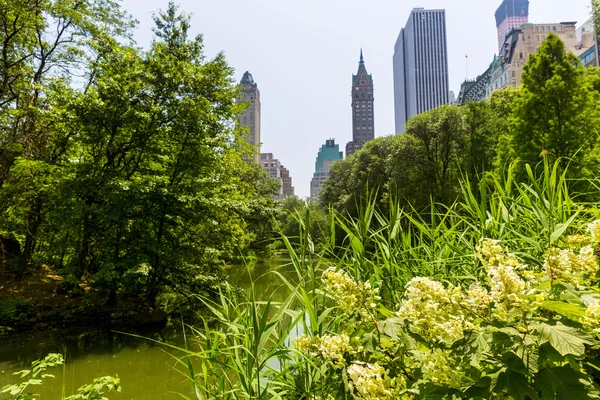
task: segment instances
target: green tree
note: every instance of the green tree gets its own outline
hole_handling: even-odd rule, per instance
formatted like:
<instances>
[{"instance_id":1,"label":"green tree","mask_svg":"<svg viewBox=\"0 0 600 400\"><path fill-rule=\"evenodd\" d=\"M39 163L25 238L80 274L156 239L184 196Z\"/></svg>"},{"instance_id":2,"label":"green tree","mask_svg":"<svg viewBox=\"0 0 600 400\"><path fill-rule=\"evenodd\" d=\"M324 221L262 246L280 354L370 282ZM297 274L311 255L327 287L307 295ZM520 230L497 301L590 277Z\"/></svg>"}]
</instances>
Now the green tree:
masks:
<instances>
[{"instance_id":1,"label":"green tree","mask_svg":"<svg viewBox=\"0 0 600 400\"><path fill-rule=\"evenodd\" d=\"M422 145L422 152L420 157L416 160L416 164L426 178L424 182L426 190L436 202L447 203L453 200L460 173L457 164L458 159L463 153L467 144L468 135L461 109L455 106L442 106L411 118L408 122L406 132L420 141Z\"/></svg>"},{"instance_id":2,"label":"green tree","mask_svg":"<svg viewBox=\"0 0 600 400\"><path fill-rule=\"evenodd\" d=\"M537 54L532 54L524 68L523 77L523 88L516 100L510 120L511 147L515 157L527 164L538 165L544 156L552 161L560 158L563 168L570 164L569 172L573 178L586 176L597 167L591 164L591 157L600 132L600 116L597 106L598 96L585 81L586 74L577 57L566 50L564 43L557 35L550 34L542 44Z\"/></svg>"},{"instance_id":3,"label":"green tree","mask_svg":"<svg viewBox=\"0 0 600 400\"><path fill-rule=\"evenodd\" d=\"M24 238L23 255L21 263L21 274L25 272L35 244L38 230L42 224L59 167L75 132L66 127L72 116L65 106L73 100L76 94L72 87L72 79L82 73L92 74L86 69L88 59L101 56L90 47L99 35L122 37L131 25L130 19L122 12L116 2L109 0L89 0L76 2L69 0L2 0L0 4L0 42L2 46L0 65L0 205L0 213L8 223L3 228L12 235ZM18 170L11 174L13 168Z\"/></svg>"},{"instance_id":4,"label":"green tree","mask_svg":"<svg viewBox=\"0 0 600 400\"><path fill-rule=\"evenodd\" d=\"M10 96L17 86L10 79L1 112L0 162L5 173L0 181L0 230L7 230L25 244L24 267L30 259L58 267L72 280L88 276L95 286L106 292L109 304L114 304L119 288L144 295L152 305L160 292L194 289L214 282L220 265L254 253L268 252L273 241L275 202L271 197L276 187L258 165L244 161L253 150L243 139L243 132L234 122L246 105L235 101L239 91L223 53L210 60L204 56L202 36L189 37L190 16L180 13L172 3L155 17L155 38L146 53L128 40L131 24L114 3L101 0L76 1L32 1L32 18L39 14L45 16L32 29L57 29L50 23L67 24L64 42L59 42L34 90L39 90L38 102L33 105ZM27 2L14 2L8 12L2 7L5 32L8 22L21 21L18 7L28 8ZM3 53L17 52L4 58L12 61L36 44L11 45ZM24 59L21 70L36 66ZM46 51L46 38L42 35L40 52ZM67 73L74 64L78 79ZM25 88L19 96L29 95L32 88ZM21 73L10 70L17 82ZM77 50L74 44L80 45L85 51ZM10 41L18 34L3 38Z\"/></svg>"}]
</instances>

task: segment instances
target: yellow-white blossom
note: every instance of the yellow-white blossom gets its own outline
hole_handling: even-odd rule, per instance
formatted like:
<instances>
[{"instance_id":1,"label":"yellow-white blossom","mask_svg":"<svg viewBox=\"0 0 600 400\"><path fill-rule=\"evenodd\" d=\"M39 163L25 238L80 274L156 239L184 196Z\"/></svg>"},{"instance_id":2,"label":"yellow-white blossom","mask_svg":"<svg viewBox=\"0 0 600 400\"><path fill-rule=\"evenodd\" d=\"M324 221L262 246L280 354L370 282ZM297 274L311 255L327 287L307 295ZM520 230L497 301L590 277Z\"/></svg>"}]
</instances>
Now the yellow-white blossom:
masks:
<instances>
[{"instance_id":1,"label":"yellow-white blossom","mask_svg":"<svg viewBox=\"0 0 600 400\"><path fill-rule=\"evenodd\" d=\"M466 294L465 302L465 306L475 311L481 312L487 310L491 302L491 298L488 291L478 283L473 283L470 287Z\"/></svg>"},{"instance_id":2,"label":"yellow-white blossom","mask_svg":"<svg viewBox=\"0 0 600 400\"><path fill-rule=\"evenodd\" d=\"M364 316L368 314L370 310L376 307L377 303L380 299L378 295L378 288L372 286L369 282L359 283L352 279L346 272L335 271L332 267L324 272L323 277L323 282L326 289L333 297L342 311L349 315L356 313Z\"/></svg>"},{"instance_id":3,"label":"yellow-white blossom","mask_svg":"<svg viewBox=\"0 0 600 400\"><path fill-rule=\"evenodd\" d=\"M504 250L500 244L500 240L483 239L476 248L476 253L477 257L481 260L484 265L498 265L504 258Z\"/></svg>"},{"instance_id":4,"label":"yellow-white blossom","mask_svg":"<svg viewBox=\"0 0 600 400\"><path fill-rule=\"evenodd\" d=\"M587 232L591 239L594 243L600 243L600 220L595 220L595 221L589 224L587 228Z\"/></svg>"},{"instance_id":5,"label":"yellow-white blossom","mask_svg":"<svg viewBox=\"0 0 600 400\"><path fill-rule=\"evenodd\" d=\"M586 314L584 320L584 324L588 327L592 329L597 333L600 334L600 302L594 302L589 304L586 310Z\"/></svg>"},{"instance_id":6,"label":"yellow-white blossom","mask_svg":"<svg viewBox=\"0 0 600 400\"><path fill-rule=\"evenodd\" d=\"M585 235L578 234L576 235L571 235L564 238L563 241L567 248L572 251L576 253L580 251L584 247L594 244L590 237Z\"/></svg>"},{"instance_id":7,"label":"yellow-white blossom","mask_svg":"<svg viewBox=\"0 0 600 400\"><path fill-rule=\"evenodd\" d=\"M423 379L433 383L453 387L460 387L463 376L461 369L457 366L452 357L452 351L437 349L422 351L415 351L411 353L413 359L409 361L411 367L419 369L423 375Z\"/></svg>"},{"instance_id":8,"label":"yellow-white blossom","mask_svg":"<svg viewBox=\"0 0 600 400\"><path fill-rule=\"evenodd\" d=\"M307 356L316 357L320 357L332 363L335 368L341 368L345 367L345 359L346 355L355 353L353 346L351 345L349 336L345 334L339 335L323 335L322 337L316 336L312 338L312 339L306 336L301 336L296 339L294 346L299 352Z\"/></svg>"},{"instance_id":9,"label":"yellow-white blossom","mask_svg":"<svg viewBox=\"0 0 600 400\"><path fill-rule=\"evenodd\" d=\"M547 252L544 267L549 276L554 280L561 279L578 285L584 276L595 275L599 268L598 260L593 247L588 245L581 248L577 254L570 250L553 248Z\"/></svg>"},{"instance_id":10,"label":"yellow-white blossom","mask_svg":"<svg viewBox=\"0 0 600 400\"><path fill-rule=\"evenodd\" d=\"M466 300L460 287L450 286L446 289L441 283L425 278L418 277L411 280L406 287L406 297L399 310L398 316L407 320L411 323L411 330L431 342L439 342L452 343L464 337L464 330L468 328L465 322L465 317L459 306Z\"/></svg>"},{"instance_id":11,"label":"yellow-white blossom","mask_svg":"<svg viewBox=\"0 0 600 400\"><path fill-rule=\"evenodd\" d=\"M354 398L369 400L392 399L400 399L399 391L405 387L405 381L401 376L394 379L385 378L385 369L379 365L360 362L354 362L347 370L349 389Z\"/></svg>"}]
</instances>

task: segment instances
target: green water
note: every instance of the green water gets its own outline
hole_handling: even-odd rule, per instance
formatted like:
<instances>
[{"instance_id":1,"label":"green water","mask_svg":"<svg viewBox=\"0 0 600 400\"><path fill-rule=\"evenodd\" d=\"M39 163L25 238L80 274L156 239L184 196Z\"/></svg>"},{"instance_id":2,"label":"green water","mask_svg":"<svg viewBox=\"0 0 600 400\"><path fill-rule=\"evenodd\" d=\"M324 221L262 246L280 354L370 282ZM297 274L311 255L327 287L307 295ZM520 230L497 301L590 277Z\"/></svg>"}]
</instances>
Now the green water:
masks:
<instances>
[{"instance_id":1,"label":"green water","mask_svg":"<svg viewBox=\"0 0 600 400\"><path fill-rule=\"evenodd\" d=\"M109 375L118 375L121 380L122 392L108 395L110 400L139 399L182 399L177 393L191 396L191 386L182 373L177 370L175 358L181 355L174 351L152 341L108 331L100 331L90 326L66 330L52 330L19 335L0 339L0 388L9 383L19 382L12 373L29 367L32 360L41 358L52 352L67 354L66 368L60 367L47 371L55 375L55 379L48 379L44 385L33 388L35 392L39 393L42 400L55 400L60 398L64 386L67 395L74 393L79 386L90 382L97 377ZM287 274L292 270L288 260L273 260L257 263L248 269L238 267L229 271L231 283L247 288L254 279L256 293L264 298L273 295L275 300L280 300L288 293L272 270ZM181 331L176 328L167 328L160 331L142 331L132 332L158 341L183 346ZM5 395L0 394L0 399L8 399Z\"/></svg>"}]
</instances>

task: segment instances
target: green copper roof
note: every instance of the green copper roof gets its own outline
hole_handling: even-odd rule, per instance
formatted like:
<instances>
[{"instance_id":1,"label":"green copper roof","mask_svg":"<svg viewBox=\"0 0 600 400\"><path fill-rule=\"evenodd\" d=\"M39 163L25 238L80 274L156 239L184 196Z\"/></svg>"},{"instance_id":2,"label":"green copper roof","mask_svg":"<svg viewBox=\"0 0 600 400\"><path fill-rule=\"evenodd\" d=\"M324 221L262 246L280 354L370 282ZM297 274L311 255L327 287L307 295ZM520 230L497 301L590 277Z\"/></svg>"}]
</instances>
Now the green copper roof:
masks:
<instances>
[{"instance_id":1,"label":"green copper roof","mask_svg":"<svg viewBox=\"0 0 600 400\"><path fill-rule=\"evenodd\" d=\"M246 71L243 76L241 82L242 83L249 83L253 84L255 83L253 78L251 74L247 71Z\"/></svg>"}]
</instances>

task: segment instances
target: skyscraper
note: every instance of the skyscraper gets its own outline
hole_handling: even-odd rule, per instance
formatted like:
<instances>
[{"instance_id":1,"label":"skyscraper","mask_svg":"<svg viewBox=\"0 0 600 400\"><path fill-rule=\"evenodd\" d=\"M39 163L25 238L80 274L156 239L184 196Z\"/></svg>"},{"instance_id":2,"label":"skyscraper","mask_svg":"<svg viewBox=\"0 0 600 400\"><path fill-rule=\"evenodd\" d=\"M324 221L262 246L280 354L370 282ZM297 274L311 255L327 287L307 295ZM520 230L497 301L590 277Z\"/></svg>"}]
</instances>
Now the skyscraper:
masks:
<instances>
[{"instance_id":1,"label":"skyscraper","mask_svg":"<svg viewBox=\"0 0 600 400\"><path fill-rule=\"evenodd\" d=\"M315 172L311 181L311 189L310 193L312 201L317 201L323 184L326 179L329 175L329 170L332 163L343 158L343 154L339 150L339 145L335 144L335 139L329 139L319 150L315 164Z\"/></svg>"},{"instance_id":2,"label":"skyscraper","mask_svg":"<svg viewBox=\"0 0 600 400\"><path fill-rule=\"evenodd\" d=\"M393 58L395 114L395 126L397 134L404 133L406 121L411 117L448 103L449 97L448 63L445 10L426 10L422 8L414 8L411 13L405 27L401 31L395 45L395 50Z\"/></svg>"},{"instance_id":3,"label":"skyscraper","mask_svg":"<svg viewBox=\"0 0 600 400\"><path fill-rule=\"evenodd\" d=\"M290 197L295 195L295 190L292 184L292 178L288 169L281 165L280 169L280 173L283 185L282 187L283 193L283 197L285 198Z\"/></svg>"},{"instance_id":4,"label":"skyscraper","mask_svg":"<svg viewBox=\"0 0 600 400\"><path fill-rule=\"evenodd\" d=\"M524 24L528 23L529 7L529 0L503 0L502 4L498 8L495 15L498 34L498 45L499 53L501 52L507 35L511 30L519 28Z\"/></svg>"},{"instance_id":5,"label":"skyscraper","mask_svg":"<svg viewBox=\"0 0 600 400\"><path fill-rule=\"evenodd\" d=\"M352 98L353 132L352 134L353 140L346 145L346 155L348 156L362 148L367 141L374 139L374 88L372 75L367 73L363 57L362 48L361 51L359 65L357 74L352 76Z\"/></svg>"},{"instance_id":6,"label":"skyscraper","mask_svg":"<svg viewBox=\"0 0 600 400\"><path fill-rule=\"evenodd\" d=\"M260 165L261 125L260 126L261 112L260 93L258 87L250 73L246 71L243 76L240 84L241 86L242 101L246 101L250 103L249 107L240 115L240 125L248 128L248 133L246 137L246 141L255 147L256 154L253 160Z\"/></svg>"}]
</instances>

